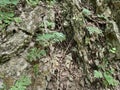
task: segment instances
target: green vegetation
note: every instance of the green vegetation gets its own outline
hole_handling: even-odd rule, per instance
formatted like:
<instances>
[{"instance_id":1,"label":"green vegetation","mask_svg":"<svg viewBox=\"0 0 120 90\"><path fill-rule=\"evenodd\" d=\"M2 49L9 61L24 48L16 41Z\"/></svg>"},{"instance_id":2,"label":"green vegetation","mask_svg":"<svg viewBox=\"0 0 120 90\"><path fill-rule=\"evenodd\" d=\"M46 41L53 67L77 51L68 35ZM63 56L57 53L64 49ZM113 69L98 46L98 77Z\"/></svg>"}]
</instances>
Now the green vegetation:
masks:
<instances>
[{"instance_id":1,"label":"green vegetation","mask_svg":"<svg viewBox=\"0 0 120 90\"><path fill-rule=\"evenodd\" d=\"M33 21L38 21L36 20L38 16L34 16L36 13L32 12L33 14L31 14L31 9L32 10L40 11L40 15L38 14L41 18L40 23L36 22L34 23L36 24L35 29L36 29L34 34L29 33L26 29L22 30L23 32L28 38L25 38L25 42L31 42L31 41L35 42L34 46L28 50L27 59L30 64L31 64L34 75L36 78L39 74L39 66L40 59L46 57L47 55L51 55L52 56L47 50L51 50L50 46L61 43L62 41L66 40L66 47L65 46L66 51L61 56L56 58L60 59L62 63L67 61L63 61L66 60L65 55L70 56L71 61L76 60L74 62L79 64L75 64L80 66L79 68L81 71L84 77L88 77L89 79L89 70L91 74L91 71L93 71L94 78L92 77L93 80L89 80L84 79L85 81L81 83L91 85L92 81L96 79L100 81L100 86L102 82L103 86L107 87L111 86L113 87L119 85L120 83L117 79L120 78L115 74L120 72L118 72L119 66L113 66L115 65L110 63L112 62L109 60L116 59L117 55L115 55L117 52L116 46L111 45L109 49L109 41L107 41L107 39L109 35L115 37L115 41L117 41L116 34L111 34L112 29L115 29L113 32L116 33L115 30L118 30L114 26L114 24L110 23L110 25L106 25L112 20L116 20L112 18L117 16L112 13L113 11L112 10L109 18L105 15L103 11L103 14L98 15L100 14L94 13L98 10L94 10L91 5L84 6L84 3L81 3L85 0L80 0L82 2L78 2L81 6L77 8L76 8L78 4L77 2L78 0L64 1L64 4L60 3L61 5L57 6L61 0L58 0L58 4L56 2L57 0L25 0L25 9L24 9L24 5L20 7L26 11L25 12L26 16L27 15L33 16ZM18 23L22 21L21 18L17 17L14 11L15 11L16 7L19 3L20 0L0 0L0 30L4 31L12 22ZM30 78L26 76L22 76L20 79L15 82L14 86L11 87L10 90L26 90L29 85L31 84L31 80ZM0 43L3 39L3 44L5 43L4 47L5 46L9 46L15 45L10 42L15 39L13 39L9 38L14 34L9 35L6 40L7 33L5 37L3 34L2 39L0 39ZM27 44L23 42L24 44L20 43L20 48L15 49L18 50L25 48L29 45L23 45ZM63 31L67 34L68 34L68 39L67 41L65 35L60 32L56 32L61 30L61 26ZM43 9L37 10L35 7L41 2L42 2L40 7ZM8 54L8 58L11 60L12 57L11 53L8 53L5 58L6 59ZM52 13L51 9L53 9L54 10L53 15L48 15L50 9L51 13ZM8 49L5 47L6 50L0 51L3 52L2 56L4 56L4 52L3 51L7 52ZM56 62L56 66L59 68L57 65L60 62ZM15 53L20 54L15 51L14 53L12 52L13 55ZM114 5L109 8L114 8L115 5ZM73 39L69 40L71 35ZM23 27L18 26L18 29ZM83 66L85 67L82 67L82 62L84 63ZM79 73L78 70L74 73ZM60 29L56 31L53 30L56 29ZM111 41L111 43L115 43L112 40ZM65 69L67 65L65 62L65 64ZM71 74L72 71L73 70L69 70ZM16 54L12 56L18 56ZM16 34L17 37L17 31L14 35ZM12 40L8 42L7 41L7 40ZM50 58L53 60L55 59L54 58ZM92 66L89 68L89 64L90 65ZM66 7L67 5L69 3L68 7ZM28 6L26 10L26 8L27 4ZM33 7L31 8L29 10L29 7ZM109 56L112 54L114 56ZM72 80L72 77L69 78ZM56 7L54 4L56 3ZM97 5L95 5L96 7L97 9ZM61 8L61 7L65 7L65 8ZM31 23L32 21L30 17ZM29 40L29 36L31 37ZM75 51L74 47L76 47ZM21 54L23 50L20 52ZM73 53L70 51L74 51ZM96 61L94 64L94 60ZM90 70L90 69L93 69L95 70ZM88 73L84 73L84 72L88 72ZM80 74L76 74L74 75L78 75ZM54 64L54 61L53 62L52 64ZM15 44L17 46L16 42ZM73 48L73 50L70 49ZM94 55L94 57L91 56ZM88 82L91 81L91 83ZM47 6L44 5L49 5ZM108 27L108 32L107 30ZM110 29L110 34L109 32ZM22 38L17 38L20 39ZM68 48L67 46L68 43ZM71 66L72 68L72 63Z\"/></svg>"},{"instance_id":2,"label":"green vegetation","mask_svg":"<svg viewBox=\"0 0 120 90\"><path fill-rule=\"evenodd\" d=\"M43 49L37 48L35 47L31 48L29 52L27 58L28 56L28 61L31 62L35 61L39 61L40 59L41 58L47 55L47 54L46 50L44 50L45 47L49 47L50 45L55 43L58 42L63 42L61 41L65 40L65 35L61 33L57 32L50 32L52 33L40 34L38 35L36 41L40 43L39 44ZM38 64L35 63L34 67L33 65L33 68L35 76L37 76L39 72L39 69Z\"/></svg>"},{"instance_id":3,"label":"green vegetation","mask_svg":"<svg viewBox=\"0 0 120 90\"><path fill-rule=\"evenodd\" d=\"M5 7L7 5L13 5L11 4L16 5L17 5L19 1L20 0L0 0L0 5L1 7Z\"/></svg>"},{"instance_id":4,"label":"green vegetation","mask_svg":"<svg viewBox=\"0 0 120 90\"><path fill-rule=\"evenodd\" d=\"M22 76L19 80L17 80L14 86L11 86L13 87L9 90L26 90L26 87L31 84L31 79L27 76Z\"/></svg>"},{"instance_id":5,"label":"green vegetation","mask_svg":"<svg viewBox=\"0 0 120 90\"><path fill-rule=\"evenodd\" d=\"M41 0L26 0L27 4L31 5L32 6L36 6L39 2Z\"/></svg>"},{"instance_id":6,"label":"green vegetation","mask_svg":"<svg viewBox=\"0 0 120 90\"><path fill-rule=\"evenodd\" d=\"M101 65L98 65L98 70L94 70L94 77L97 78L102 79L103 82L106 87L112 85L113 86L117 86L119 83L120 82L113 77L113 76L115 72L114 68L111 67L110 69L106 68L110 65L109 64L108 60L104 59L103 60Z\"/></svg>"},{"instance_id":7,"label":"green vegetation","mask_svg":"<svg viewBox=\"0 0 120 90\"><path fill-rule=\"evenodd\" d=\"M43 47L50 46L48 45L53 44L57 42L63 42L61 41L65 40L65 35L61 33L57 32L50 32L52 33L48 33L41 35L43 34L39 34L37 37L36 41L38 41L40 45L42 45Z\"/></svg>"},{"instance_id":8,"label":"green vegetation","mask_svg":"<svg viewBox=\"0 0 120 90\"><path fill-rule=\"evenodd\" d=\"M94 70L94 77L97 78L103 78L103 76L101 72L101 71Z\"/></svg>"},{"instance_id":9,"label":"green vegetation","mask_svg":"<svg viewBox=\"0 0 120 90\"><path fill-rule=\"evenodd\" d=\"M4 30L6 26L9 26L7 25L12 24L10 23L14 21L17 22L21 22L21 19L19 17L15 17L14 10L16 8L14 8L19 2L19 0L0 0L0 20L1 24L0 22L0 28L2 28Z\"/></svg>"},{"instance_id":10,"label":"green vegetation","mask_svg":"<svg viewBox=\"0 0 120 90\"><path fill-rule=\"evenodd\" d=\"M111 70L107 71L102 72L104 71L101 71L97 70L99 71L95 70L94 73L94 77L97 78L102 78L104 80L102 80L105 86L110 86L108 85L117 86L119 83L119 81L113 78L112 74L114 74L115 73ZM112 73L111 74L111 72L112 72Z\"/></svg>"},{"instance_id":11,"label":"green vegetation","mask_svg":"<svg viewBox=\"0 0 120 90\"><path fill-rule=\"evenodd\" d=\"M39 34L37 35L36 42L38 42L40 48L35 47L31 48L28 54L28 61L32 62L35 61L39 61L40 59L41 58L47 55L47 50L46 52L45 48L50 46L50 45L64 41L66 39L64 34L59 32L49 32L51 33L47 33ZM39 27L45 29L43 30L47 29L50 29L55 26L55 23L54 23L50 21L46 20L47 21L43 21L43 23L41 23ZM35 63L34 67L33 65L33 69L35 76L37 76L39 72L39 69L38 64Z\"/></svg>"},{"instance_id":12,"label":"green vegetation","mask_svg":"<svg viewBox=\"0 0 120 90\"><path fill-rule=\"evenodd\" d=\"M31 51L28 53L28 59L30 62L35 61L40 59L40 57L45 56L46 56L46 51L45 50L41 50L35 47L29 50Z\"/></svg>"},{"instance_id":13,"label":"green vegetation","mask_svg":"<svg viewBox=\"0 0 120 90\"><path fill-rule=\"evenodd\" d=\"M112 48L108 51L114 54L116 53L116 48Z\"/></svg>"},{"instance_id":14,"label":"green vegetation","mask_svg":"<svg viewBox=\"0 0 120 90\"><path fill-rule=\"evenodd\" d=\"M50 44L53 44L57 42L63 42L61 41L65 40L65 35L61 33L57 32L51 32L53 33L48 33L41 35L43 34L39 34L37 37L36 42L37 40L39 42L39 46L40 44L42 48L49 47ZM39 60L41 57L46 56L46 51L44 49L40 50L41 49L35 47L29 50L31 51L28 53L28 61L32 62L33 61Z\"/></svg>"},{"instance_id":15,"label":"green vegetation","mask_svg":"<svg viewBox=\"0 0 120 90\"><path fill-rule=\"evenodd\" d=\"M0 21L4 22L2 23L4 24L0 24L1 27L4 27L10 24L10 23L14 21L17 22L21 22L21 19L19 17L15 17L14 13L10 12L0 12Z\"/></svg>"},{"instance_id":16,"label":"green vegetation","mask_svg":"<svg viewBox=\"0 0 120 90\"><path fill-rule=\"evenodd\" d=\"M111 66L109 60L107 59L103 59L100 65L98 65L98 70L94 70L94 77L97 78L101 79L103 83L106 87L111 86L116 86L120 84L120 82L114 78L115 73L115 69ZM116 48L114 47L110 49L109 48L109 52L113 54L117 53L116 52ZM110 45L111 47L111 44ZM109 68L108 69L108 67L109 67Z\"/></svg>"},{"instance_id":17,"label":"green vegetation","mask_svg":"<svg viewBox=\"0 0 120 90\"><path fill-rule=\"evenodd\" d=\"M97 34L103 33L101 32L103 31L98 28L94 26L88 26L86 27L90 34L96 33Z\"/></svg>"},{"instance_id":18,"label":"green vegetation","mask_svg":"<svg viewBox=\"0 0 120 90\"><path fill-rule=\"evenodd\" d=\"M51 22L47 20L45 21L38 26L41 28L45 28L46 25L48 27L46 28L51 28L55 26L55 23L53 22Z\"/></svg>"},{"instance_id":19,"label":"green vegetation","mask_svg":"<svg viewBox=\"0 0 120 90\"><path fill-rule=\"evenodd\" d=\"M85 8L83 8L82 13L87 16L91 15L91 11Z\"/></svg>"},{"instance_id":20,"label":"green vegetation","mask_svg":"<svg viewBox=\"0 0 120 90\"><path fill-rule=\"evenodd\" d=\"M38 76L39 72L39 64L35 64L33 67L33 69L35 76Z\"/></svg>"},{"instance_id":21,"label":"green vegetation","mask_svg":"<svg viewBox=\"0 0 120 90\"><path fill-rule=\"evenodd\" d=\"M55 1L56 0L26 0L27 4L31 6L35 6L39 4L39 1L44 1L50 4L50 5L54 5Z\"/></svg>"}]
</instances>

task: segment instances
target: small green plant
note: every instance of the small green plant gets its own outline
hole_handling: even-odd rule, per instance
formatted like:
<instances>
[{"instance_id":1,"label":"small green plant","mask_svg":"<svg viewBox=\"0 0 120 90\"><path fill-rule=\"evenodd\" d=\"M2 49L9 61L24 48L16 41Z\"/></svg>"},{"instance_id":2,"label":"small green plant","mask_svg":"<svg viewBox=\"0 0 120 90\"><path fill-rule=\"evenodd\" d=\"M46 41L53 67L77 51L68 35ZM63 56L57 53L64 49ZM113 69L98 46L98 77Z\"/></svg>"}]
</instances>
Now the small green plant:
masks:
<instances>
[{"instance_id":1,"label":"small green plant","mask_svg":"<svg viewBox=\"0 0 120 90\"><path fill-rule=\"evenodd\" d=\"M22 22L21 18L17 17L16 18L13 12L0 12L0 21L3 23L0 23L0 27L4 29L4 28L13 22L17 22L16 23Z\"/></svg>"},{"instance_id":2,"label":"small green plant","mask_svg":"<svg viewBox=\"0 0 120 90\"><path fill-rule=\"evenodd\" d=\"M102 15L97 15L99 18L107 21L108 19L106 16Z\"/></svg>"},{"instance_id":3,"label":"small green plant","mask_svg":"<svg viewBox=\"0 0 120 90\"><path fill-rule=\"evenodd\" d=\"M46 51L45 50L41 50L35 47L31 49L30 50L30 51L27 56L29 61L31 62L34 61L38 60L40 57L46 56Z\"/></svg>"},{"instance_id":4,"label":"small green plant","mask_svg":"<svg viewBox=\"0 0 120 90\"><path fill-rule=\"evenodd\" d=\"M46 51L44 49L46 47L50 47L48 46L57 42L63 42L61 41L65 40L65 35L61 33L57 32L50 32L52 33L40 34L38 35L36 41L39 42L39 43L43 49L43 50L39 50L41 49L35 47L31 49L29 53L28 54L28 59L30 62L37 61L41 58L41 57L46 56ZM37 76L39 72L39 65L37 64L36 63L33 67L34 72L35 76Z\"/></svg>"},{"instance_id":5,"label":"small green plant","mask_svg":"<svg viewBox=\"0 0 120 90\"><path fill-rule=\"evenodd\" d=\"M116 53L116 48L112 48L108 51L114 54Z\"/></svg>"},{"instance_id":6,"label":"small green plant","mask_svg":"<svg viewBox=\"0 0 120 90\"><path fill-rule=\"evenodd\" d=\"M39 2L41 0L26 0L27 4L29 4L31 6L36 6Z\"/></svg>"},{"instance_id":7,"label":"small green plant","mask_svg":"<svg viewBox=\"0 0 120 90\"><path fill-rule=\"evenodd\" d=\"M61 41L65 40L65 35L61 33L57 32L50 32L52 33L40 34L38 35L36 41L38 41L42 48L49 47L50 44L53 44L57 42L63 42ZM46 51L44 49L40 50L41 49L35 47L31 49L30 50L27 56L28 57L28 61L30 61L30 62L39 60L41 57L46 56Z\"/></svg>"},{"instance_id":8,"label":"small green plant","mask_svg":"<svg viewBox=\"0 0 120 90\"><path fill-rule=\"evenodd\" d=\"M38 27L45 28L46 25L48 27L46 28L51 28L55 26L55 23L47 20L45 21L39 25L40 26Z\"/></svg>"},{"instance_id":9,"label":"small green plant","mask_svg":"<svg viewBox=\"0 0 120 90\"><path fill-rule=\"evenodd\" d=\"M65 35L61 33L57 32L53 32L49 33L43 34L38 35L36 41L38 41L42 48L43 47L44 48L50 46L48 45L53 44L57 42L63 42L61 41L65 40ZM31 49L30 50L27 56L29 61L31 62L33 61L40 60L38 59L44 56L46 56L46 51L43 49L41 50L35 47Z\"/></svg>"},{"instance_id":10,"label":"small green plant","mask_svg":"<svg viewBox=\"0 0 120 90\"><path fill-rule=\"evenodd\" d=\"M0 12L0 20L2 23L1 25L0 23L1 28L4 28L5 27L13 21L14 13L4 12Z\"/></svg>"},{"instance_id":11,"label":"small green plant","mask_svg":"<svg viewBox=\"0 0 120 90\"><path fill-rule=\"evenodd\" d=\"M21 19L19 17L15 17L14 10L14 8L13 7L19 3L19 0L0 0L0 20L1 24L0 22L0 28L4 29L4 28L10 24L10 23L14 21L17 22L21 22Z\"/></svg>"},{"instance_id":12,"label":"small green plant","mask_svg":"<svg viewBox=\"0 0 120 90\"><path fill-rule=\"evenodd\" d=\"M85 8L83 8L82 13L87 16L91 15L91 11Z\"/></svg>"},{"instance_id":13,"label":"small green plant","mask_svg":"<svg viewBox=\"0 0 120 90\"><path fill-rule=\"evenodd\" d=\"M11 5L9 4L13 5L11 4L16 5L17 5L19 1L20 0L0 0L0 6L5 7L7 5Z\"/></svg>"},{"instance_id":14,"label":"small green plant","mask_svg":"<svg viewBox=\"0 0 120 90\"><path fill-rule=\"evenodd\" d=\"M30 78L26 76L22 76L19 80L17 80L14 86L12 86L10 90L26 90L27 86L31 84L31 79Z\"/></svg>"},{"instance_id":15,"label":"small green plant","mask_svg":"<svg viewBox=\"0 0 120 90\"><path fill-rule=\"evenodd\" d=\"M119 81L113 78L113 77L110 72L106 71L103 72L98 70L99 71L95 70L94 73L94 77L97 78L103 78L105 80L103 81L106 86L110 85L115 86L117 86L119 83Z\"/></svg>"},{"instance_id":16,"label":"small green plant","mask_svg":"<svg viewBox=\"0 0 120 90\"><path fill-rule=\"evenodd\" d=\"M0 12L0 20L4 22L5 24L9 24L13 21L17 22L21 22L21 19L18 17L13 17L15 16L14 13L10 12Z\"/></svg>"},{"instance_id":17,"label":"small green plant","mask_svg":"<svg viewBox=\"0 0 120 90\"><path fill-rule=\"evenodd\" d=\"M114 79L113 75L115 70L111 67L110 69L107 68L109 64L109 62L105 59L104 58L102 65L99 65L98 67L99 69L98 70L94 70L94 77L100 79L101 78L105 86L110 86L108 85L117 86L119 83L119 81L115 79Z\"/></svg>"},{"instance_id":18,"label":"small green plant","mask_svg":"<svg viewBox=\"0 0 120 90\"><path fill-rule=\"evenodd\" d=\"M48 5L55 5L53 4L57 1L55 0L26 0L27 4L31 6L35 6L39 4L39 1L44 1L48 3L50 4Z\"/></svg>"},{"instance_id":19,"label":"small green plant","mask_svg":"<svg viewBox=\"0 0 120 90\"><path fill-rule=\"evenodd\" d=\"M57 0L47 0L47 1L50 5L54 5L56 1Z\"/></svg>"},{"instance_id":20,"label":"small green plant","mask_svg":"<svg viewBox=\"0 0 120 90\"><path fill-rule=\"evenodd\" d=\"M108 82L108 85L117 86L119 83L119 81L113 78L113 77L110 72L107 72L107 71L103 73L104 77L107 82L106 85Z\"/></svg>"},{"instance_id":21,"label":"small green plant","mask_svg":"<svg viewBox=\"0 0 120 90\"><path fill-rule=\"evenodd\" d=\"M50 32L52 33L48 33L41 35L43 34L38 35L37 39L36 39L39 43L41 45L44 47L49 46L51 44L53 44L57 42L63 42L61 41L65 40L65 35L61 33L57 32Z\"/></svg>"},{"instance_id":22,"label":"small green plant","mask_svg":"<svg viewBox=\"0 0 120 90\"><path fill-rule=\"evenodd\" d=\"M97 78L103 78L102 72L100 71L94 70L94 77Z\"/></svg>"},{"instance_id":23,"label":"small green plant","mask_svg":"<svg viewBox=\"0 0 120 90\"><path fill-rule=\"evenodd\" d=\"M102 30L94 26L88 26L86 27L90 34L96 33L97 34L101 34L102 32Z\"/></svg>"},{"instance_id":24,"label":"small green plant","mask_svg":"<svg viewBox=\"0 0 120 90\"><path fill-rule=\"evenodd\" d=\"M35 76L38 76L39 70L39 64L35 64L33 67L33 69Z\"/></svg>"}]
</instances>

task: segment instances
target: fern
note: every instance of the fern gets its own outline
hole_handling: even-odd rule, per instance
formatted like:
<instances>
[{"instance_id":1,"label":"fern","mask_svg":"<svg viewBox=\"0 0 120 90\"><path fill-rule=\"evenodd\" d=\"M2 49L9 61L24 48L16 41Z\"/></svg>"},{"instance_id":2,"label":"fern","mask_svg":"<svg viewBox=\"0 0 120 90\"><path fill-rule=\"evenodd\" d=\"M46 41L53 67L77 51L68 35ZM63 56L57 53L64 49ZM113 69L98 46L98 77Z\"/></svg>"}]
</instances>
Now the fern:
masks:
<instances>
[{"instance_id":1,"label":"fern","mask_svg":"<svg viewBox=\"0 0 120 90\"><path fill-rule=\"evenodd\" d=\"M29 62L35 61L41 57L44 56L46 56L46 51L45 50L41 50L35 47L33 48L32 48L28 54L28 56L27 56L29 61L31 61Z\"/></svg>"},{"instance_id":2,"label":"fern","mask_svg":"<svg viewBox=\"0 0 120 90\"><path fill-rule=\"evenodd\" d=\"M13 87L9 90L26 90L26 87L31 84L31 82L30 78L26 76L22 76L19 80L17 80L14 86L11 86Z\"/></svg>"},{"instance_id":3,"label":"fern","mask_svg":"<svg viewBox=\"0 0 120 90\"><path fill-rule=\"evenodd\" d=\"M6 24L10 24L11 22L12 20L13 22L14 13L4 12L0 12L0 20L2 21Z\"/></svg>"},{"instance_id":4,"label":"fern","mask_svg":"<svg viewBox=\"0 0 120 90\"><path fill-rule=\"evenodd\" d=\"M43 34L38 35L36 41L38 41L40 45L44 48L50 46L48 45L53 44L57 42L63 42L61 41L65 40L65 35L61 33L57 32L51 32L53 33L48 33L41 35ZM46 52L43 48L43 50L41 50L35 47L33 48L29 51L29 52L27 56L29 61L31 62L33 61L40 60L38 59L44 56L46 56Z\"/></svg>"},{"instance_id":5,"label":"fern","mask_svg":"<svg viewBox=\"0 0 120 90\"><path fill-rule=\"evenodd\" d=\"M120 84L118 80L114 79L112 75L108 72L104 72L104 74L103 74L105 79L109 85L116 86L119 84Z\"/></svg>"},{"instance_id":6,"label":"fern","mask_svg":"<svg viewBox=\"0 0 120 90\"><path fill-rule=\"evenodd\" d=\"M104 59L103 58L103 62L102 65L98 65L99 70L98 68L98 70L94 70L94 77L100 79L100 77L103 81L103 84L106 86L112 85L110 86L116 86L120 84L118 80L117 80L113 77L115 69L114 71L114 68L111 67L108 71L108 69L105 68L107 68L109 63L108 64L108 60Z\"/></svg>"},{"instance_id":7,"label":"fern","mask_svg":"<svg viewBox=\"0 0 120 90\"><path fill-rule=\"evenodd\" d=\"M102 30L94 26L95 27L91 26L87 26L89 27L86 27L90 34L96 33L97 34L101 34L102 32Z\"/></svg>"},{"instance_id":8,"label":"fern","mask_svg":"<svg viewBox=\"0 0 120 90\"><path fill-rule=\"evenodd\" d=\"M20 22L21 21L20 18L16 17L13 16L15 16L14 13L14 8L10 6L12 5L13 6L14 6L18 4L19 0L0 0L0 22L3 22L0 24L0 28L4 29L4 28L10 24L11 22L15 21L16 22Z\"/></svg>"},{"instance_id":9,"label":"fern","mask_svg":"<svg viewBox=\"0 0 120 90\"><path fill-rule=\"evenodd\" d=\"M94 73L94 77L97 78L105 78L103 79L104 81L102 82L106 82L103 84L108 85L117 86L119 83L120 82L112 77L114 76L110 75L112 74L107 71L102 72L100 71L95 70Z\"/></svg>"},{"instance_id":10,"label":"fern","mask_svg":"<svg viewBox=\"0 0 120 90\"><path fill-rule=\"evenodd\" d=\"M94 77L97 78L103 78L102 72L100 71L94 70Z\"/></svg>"},{"instance_id":11,"label":"fern","mask_svg":"<svg viewBox=\"0 0 120 90\"><path fill-rule=\"evenodd\" d=\"M57 32L51 32L53 33L49 33L41 35L42 34L38 35L38 36L36 40L37 42L38 40L39 44L45 47L50 45L51 44L58 42L63 42L61 41L65 40L65 35L61 33Z\"/></svg>"},{"instance_id":12,"label":"fern","mask_svg":"<svg viewBox=\"0 0 120 90\"><path fill-rule=\"evenodd\" d=\"M30 6L34 6L38 4L40 0L26 0L27 4L32 5Z\"/></svg>"},{"instance_id":13,"label":"fern","mask_svg":"<svg viewBox=\"0 0 120 90\"><path fill-rule=\"evenodd\" d=\"M17 5L19 1L20 0L0 0L0 6L4 7L5 6L10 4Z\"/></svg>"},{"instance_id":14,"label":"fern","mask_svg":"<svg viewBox=\"0 0 120 90\"><path fill-rule=\"evenodd\" d=\"M91 15L91 11L85 8L83 8L82 13L87 16Z\"/></svg>"},{"instance_id":15,"label":"fern","mask_svg":"<svg viewBox=\"0 0 120 90\"><path fill-rule=\"evenodd\" d=\"M33 67L33 70L36 77L39 73L39 64L35 64Z\"/></svg>"}]
</instances>

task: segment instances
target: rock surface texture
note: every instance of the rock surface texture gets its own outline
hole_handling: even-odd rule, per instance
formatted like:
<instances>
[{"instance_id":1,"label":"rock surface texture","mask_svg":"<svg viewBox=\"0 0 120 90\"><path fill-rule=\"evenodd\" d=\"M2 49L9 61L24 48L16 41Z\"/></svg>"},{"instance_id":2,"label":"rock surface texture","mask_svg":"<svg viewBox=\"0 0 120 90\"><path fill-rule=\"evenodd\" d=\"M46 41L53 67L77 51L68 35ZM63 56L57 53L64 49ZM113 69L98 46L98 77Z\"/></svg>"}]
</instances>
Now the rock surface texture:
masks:
<instances>
[{"instance_id":1,"label":"rock surface texture","mask_svg":"<svg viewBox=\"0 0 120 90\"><path fill-rule=\"evenodd\" d=\"M120 1L114 0L56 0L54 5L45 1L44 3L40 0L39 4L35 6L25 5L25 7L22 7L20 17L22 20L22 22L18 23L13 22L7 27L5 31L0 31L0 89L5 83L7 90L16 83L15 82L20 76L25 75L30 77L32 83L27 88L27 90L106 90L112 90L106 82L104 82L105 78L104 77L100 78L95 78L94 71L100 71L102 74L111 72L113 74L109 74L119 81L120 81L120 65L119 61L120 57L120 15L119 17L120 11ZM67 37L65 42L52 44L46 47L42 47L36 40L37 34L45 34L49 32L53 32L54 31L63 32ZM32 47L41 49L42 48L47 52L46 56L35 59L38 60L37 63L28 61L28 53ZM119 90L120 86L119 85L115 87L114 86L114 90ZM111 53L112 47L116 50ZM37 71L36 71L35 65L37 65ZM114 73L111 71L113 69Z\"/></svg>"}]
</instances>

